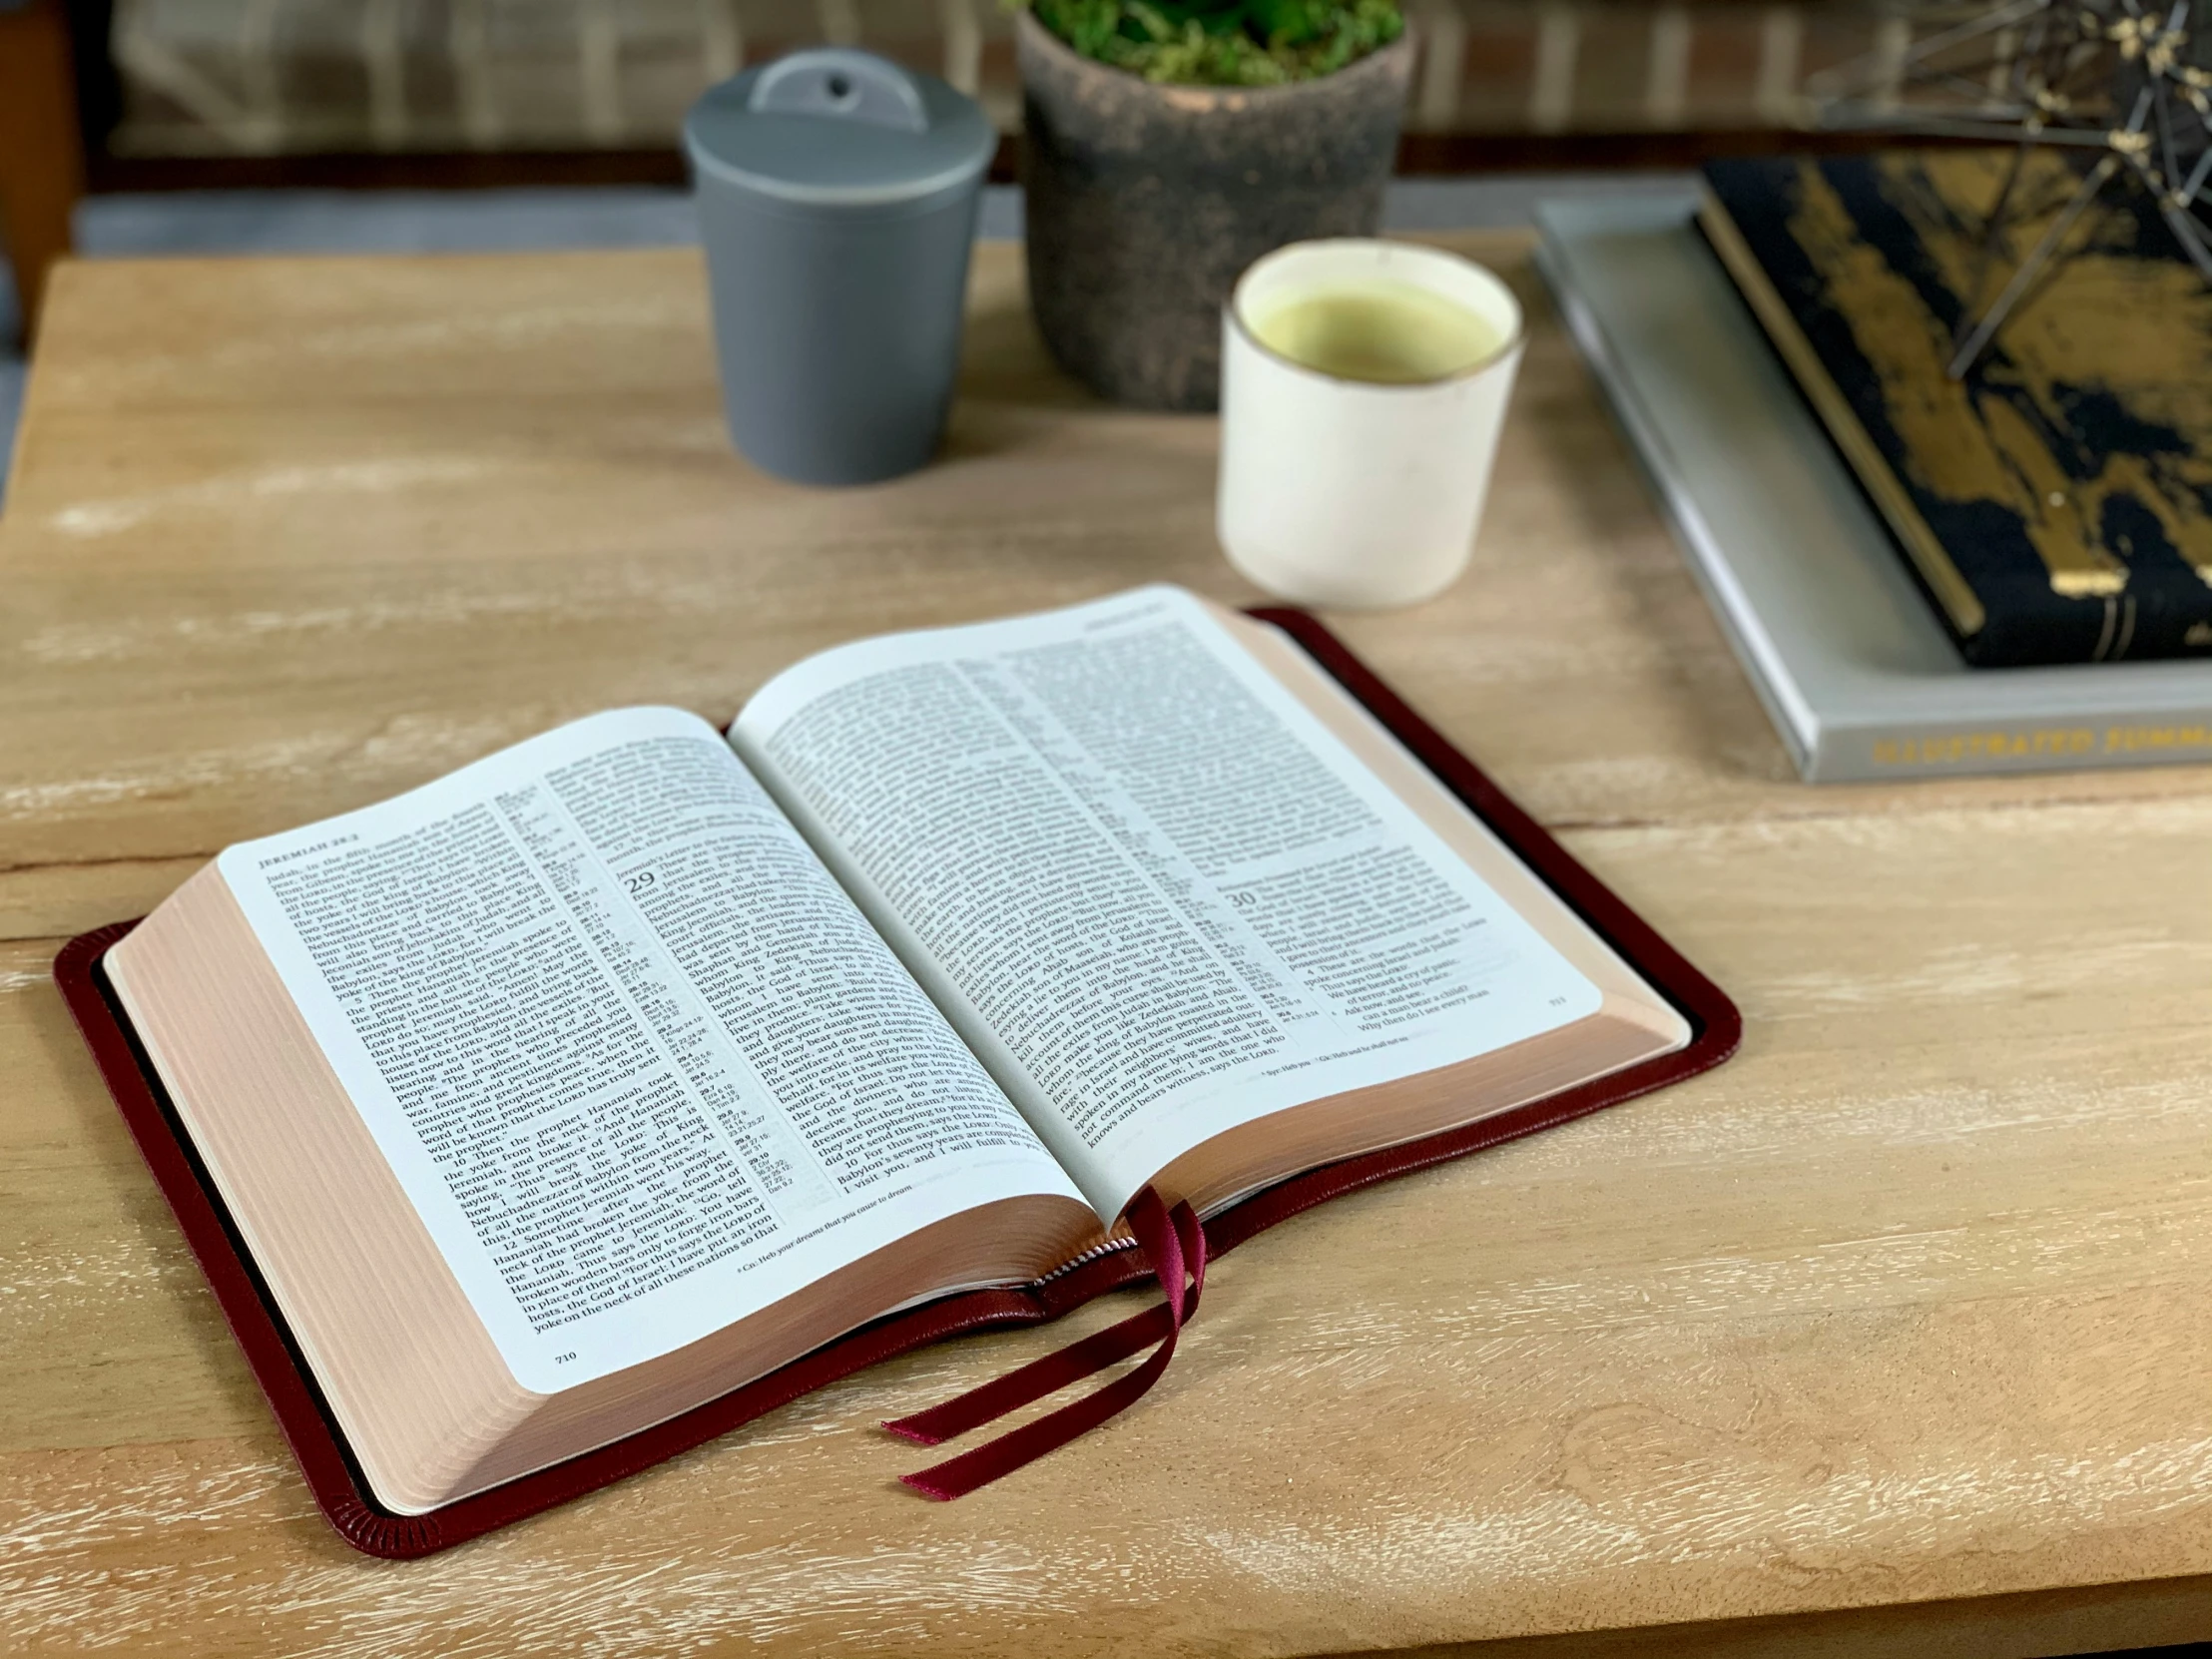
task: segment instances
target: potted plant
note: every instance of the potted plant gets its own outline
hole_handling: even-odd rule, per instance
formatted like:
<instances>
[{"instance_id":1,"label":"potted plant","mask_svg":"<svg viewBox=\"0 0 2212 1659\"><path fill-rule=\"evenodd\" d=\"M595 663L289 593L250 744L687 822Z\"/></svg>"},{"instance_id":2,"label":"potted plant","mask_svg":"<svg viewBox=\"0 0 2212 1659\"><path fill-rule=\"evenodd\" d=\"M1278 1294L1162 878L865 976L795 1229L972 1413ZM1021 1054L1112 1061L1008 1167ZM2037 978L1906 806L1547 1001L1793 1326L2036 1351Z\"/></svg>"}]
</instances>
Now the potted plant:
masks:
<instances>
[{"instance_id":1,"label":"potted plant","mask_svg":"<svg viewBox=\"0 0 2212 1659\"><path fill-rule=\"evenodd\" d=\"M1317 237L1372 235L1377 228L1410 78L1411 46L1396 0L1027 0L1015 25L1024 99L1023 176L1031 300L1045 341L1061 363L1106 397L1158 408L1213 409L1218 401L1221 307L1239 274L1258 257L1286 243Z\"/></svg>"}]
</instances>

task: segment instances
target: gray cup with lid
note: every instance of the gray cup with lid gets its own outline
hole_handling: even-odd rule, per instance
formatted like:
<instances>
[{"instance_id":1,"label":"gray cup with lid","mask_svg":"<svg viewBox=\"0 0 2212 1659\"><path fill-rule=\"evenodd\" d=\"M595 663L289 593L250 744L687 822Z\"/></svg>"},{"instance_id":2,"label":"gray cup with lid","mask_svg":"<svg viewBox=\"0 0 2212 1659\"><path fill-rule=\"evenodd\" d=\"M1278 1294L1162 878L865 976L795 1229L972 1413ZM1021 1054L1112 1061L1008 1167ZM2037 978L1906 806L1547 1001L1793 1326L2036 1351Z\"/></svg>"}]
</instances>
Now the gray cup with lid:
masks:
<instances>
[{"instance_id":1,"label":"gray cup with lid","mask_svg":"<svg viewBox=\"0 0 2212 1659\"><path fill-rule=\"evenodd\" d=\"M926 463L941 435L957 369L968 262L980 185L997 140L979 106L940 80L856 50L821 49L795 53L709 89L684 124L707 258L720 370L729 429L740 451L765 470L809 484L855 484L896 476Z\"/></svg>"}]
</instances>

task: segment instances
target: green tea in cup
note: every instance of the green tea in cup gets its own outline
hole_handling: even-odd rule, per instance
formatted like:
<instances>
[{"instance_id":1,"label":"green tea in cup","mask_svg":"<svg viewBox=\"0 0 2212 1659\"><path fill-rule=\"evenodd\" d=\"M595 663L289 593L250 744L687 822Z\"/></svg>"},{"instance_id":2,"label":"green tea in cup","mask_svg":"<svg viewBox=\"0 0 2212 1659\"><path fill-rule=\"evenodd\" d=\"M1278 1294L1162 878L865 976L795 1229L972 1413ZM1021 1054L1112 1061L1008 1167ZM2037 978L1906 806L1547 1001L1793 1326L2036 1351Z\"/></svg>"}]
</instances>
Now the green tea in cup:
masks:
<instances>
[{"instance_id":1,"label":"green tea in cup","mask_svg":"<svg viewBox=\"0 0 2212 1659\"><path fill-rule=\"evenodd\" d=\"M1420 383L1448 378L1476 367L1498 353L1507 335L1492 321L1433 289L1380 276L1353 279L1341 275L1320 279L1311 287L1272 294L1266 308L1256 307L1248 325L1261 344L1282 357L1336 378L1386 384Z\"/></svg>"}]
</instances>

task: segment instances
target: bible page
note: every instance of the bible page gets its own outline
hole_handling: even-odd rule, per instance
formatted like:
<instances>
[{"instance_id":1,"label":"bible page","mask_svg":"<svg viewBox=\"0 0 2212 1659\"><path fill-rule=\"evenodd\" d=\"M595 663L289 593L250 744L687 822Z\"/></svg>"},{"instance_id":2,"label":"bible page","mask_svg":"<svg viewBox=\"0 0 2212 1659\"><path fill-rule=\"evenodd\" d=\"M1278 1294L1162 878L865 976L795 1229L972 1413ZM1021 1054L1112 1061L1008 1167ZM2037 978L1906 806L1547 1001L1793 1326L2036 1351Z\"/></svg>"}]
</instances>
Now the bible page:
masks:
<instances>
[{"instance_id":1,"label":"bible page","mask_svg":"<svg viewBox=\"0 0 2212 1659\"><path fill-rule=\"evenodd\" d=\"M1158 587L1041 616L873 640L816 656L771 681L743 711L731 737L1107 1219L1174 1158L1235 1125L1305 1102L1469 1059L1595 1013L1603 995L1186 592Z\"/></svg>"},{"instance_id":2,"label":"bible page","mask_svg":"<svg viewBox=\"0 0 2212 1659\"><path fill-rule=\"evenodd\" d=\"M549 1393L680 1348L929 1224L992 1200L1033 1193L1081 1199L1019 1114L713 726L677 709L635 709L592 717L534 739L391 802L223 852L219 866L326 1056L518 1382Z\"/></svg>"}]
</instances>

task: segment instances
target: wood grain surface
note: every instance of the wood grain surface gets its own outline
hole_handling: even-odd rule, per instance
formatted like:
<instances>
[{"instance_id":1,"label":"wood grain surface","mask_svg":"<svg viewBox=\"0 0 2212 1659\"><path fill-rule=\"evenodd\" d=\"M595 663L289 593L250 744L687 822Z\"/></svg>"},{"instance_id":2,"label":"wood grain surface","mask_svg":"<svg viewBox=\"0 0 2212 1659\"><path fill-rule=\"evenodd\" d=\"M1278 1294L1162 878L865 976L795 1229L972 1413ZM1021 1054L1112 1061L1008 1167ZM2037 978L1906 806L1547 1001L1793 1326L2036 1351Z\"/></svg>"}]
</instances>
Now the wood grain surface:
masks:
<instances>
[{"instance_id":1,"label":"wood grain surface","mask_svg":"<svg viewBox=\"0 0 2212 1659\"><path fill-rule=\"evenodd\" d=\"M895 484L832 494L770 482L726 447L694 253L69 265L56 275L0 535L0 1650L415 1655L767 1651L1296 1655L1505 1641L1498 1653L2042 1653L2211 1632L2212 1488L2212 773L2187 769L1812 790L1797 784L1531 276L1520 238L1469 237L1530 304L1533 334L1473 571L1444 599L1400 614L1331 617L1348 641L1742 1003L1749 1035L1722 1071L1554 1133L1332 1205L1226 1258L1172 1372L1144 1406L1018 1477L946 1506L894 1487L915 1453L872 1425L1062 1342L1065 1330L964 1341L878 1369L610 1490L423 1563L353 1555L322 1524L75 1034L46 970L63 936L146 908L225 843L369 802L588 710L658 700L724 720L767 675L819 647L887 628L995 616L1163 579L1251 603L1212 541L1213 423L1099 408L1049 369L1027 321L1015 249L980 251L961 398L942 462Z\"/></svg>"}]
</instances>

